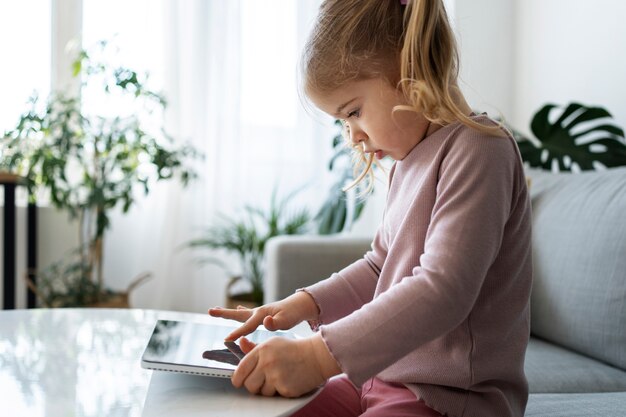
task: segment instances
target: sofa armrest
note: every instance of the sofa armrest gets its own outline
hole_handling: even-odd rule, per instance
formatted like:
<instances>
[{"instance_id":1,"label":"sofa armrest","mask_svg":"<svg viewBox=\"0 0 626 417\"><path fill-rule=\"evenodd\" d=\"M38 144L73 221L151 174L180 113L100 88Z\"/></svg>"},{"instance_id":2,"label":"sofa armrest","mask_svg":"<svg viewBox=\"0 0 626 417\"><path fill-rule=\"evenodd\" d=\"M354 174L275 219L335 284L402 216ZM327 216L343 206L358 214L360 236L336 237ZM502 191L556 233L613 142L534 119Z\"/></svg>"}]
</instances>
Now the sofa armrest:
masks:
<instances>
[{"instance_id":1,"label":"sofa armrest","mask_svg":"<svg viewBox=\"0 0 626 417\"><path fill-rule=\"evenodd\" d=\"M328 277L348 265L364 256L367 251L371 249L372 238L337 236L297 235L274 237L268 241L265 250L267 263L264 284L264 302L266 303L282 299L292 294L298 289L308 286Z\"/></svg>"}]
</instances>

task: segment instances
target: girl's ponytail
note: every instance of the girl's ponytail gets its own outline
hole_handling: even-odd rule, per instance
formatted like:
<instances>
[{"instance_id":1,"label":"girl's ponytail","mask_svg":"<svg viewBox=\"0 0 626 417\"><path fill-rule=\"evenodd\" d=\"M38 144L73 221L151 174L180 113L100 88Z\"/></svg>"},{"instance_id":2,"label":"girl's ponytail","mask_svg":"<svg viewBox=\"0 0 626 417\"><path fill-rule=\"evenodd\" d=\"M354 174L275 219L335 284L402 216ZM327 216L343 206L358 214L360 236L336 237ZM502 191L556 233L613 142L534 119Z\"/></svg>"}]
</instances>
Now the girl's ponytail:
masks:
<instances>
[{"instance_id":1,"label":"girl's ponytail","mask_svg":"<svg viewBox=\"0 0 626 417\"><path fill-rule=\"evenodd\" d=\"M459 57L455 38L444 6L441 0L409 0L406 5L403 22L402 45L400 55L400 87L411 106L400 106L399 110L412 110L420 112L431 122L443 125L458 121L470 127L486 133L501 136L503 132L499 126L487 126L477 122L462 112L458 104L458 99L462 96L457 84L459 69Z\"/></svg>"}]
</instances>

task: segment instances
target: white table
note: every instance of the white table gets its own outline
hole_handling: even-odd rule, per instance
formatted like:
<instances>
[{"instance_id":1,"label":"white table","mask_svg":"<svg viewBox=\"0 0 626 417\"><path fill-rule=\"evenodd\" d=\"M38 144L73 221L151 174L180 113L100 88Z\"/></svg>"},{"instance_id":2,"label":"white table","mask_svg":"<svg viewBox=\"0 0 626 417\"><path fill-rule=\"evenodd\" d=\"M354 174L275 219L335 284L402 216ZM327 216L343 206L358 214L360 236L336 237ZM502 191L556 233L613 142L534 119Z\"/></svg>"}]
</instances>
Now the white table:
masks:
<instances>
[{"instance_id":1,"label":"white table","mask_svg":"<svg viewBox=\"0 0 626 417\"><path fill-rule=\"evenodd\" d=\"M140 359L155 321L161 319L207 322L220 320L202 314L130 309L32 309L0 311L0 416L20 417L101 416L149 417L156 416L233 416L242 417L287 416L311 400L312 396L295 399L255 396L231 386L230 380L147 370L140 367ZM303 336L310 332L304 324L294 330Z\"/></svg>"}]
</instances>

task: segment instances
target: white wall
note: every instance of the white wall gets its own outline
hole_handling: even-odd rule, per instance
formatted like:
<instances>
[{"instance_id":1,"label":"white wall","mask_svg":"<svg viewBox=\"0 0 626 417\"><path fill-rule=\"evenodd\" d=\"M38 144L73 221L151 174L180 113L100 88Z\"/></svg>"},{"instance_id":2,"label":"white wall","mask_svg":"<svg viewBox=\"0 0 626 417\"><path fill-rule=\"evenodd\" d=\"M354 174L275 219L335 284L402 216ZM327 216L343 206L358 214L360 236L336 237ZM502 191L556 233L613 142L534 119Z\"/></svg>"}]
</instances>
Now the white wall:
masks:
<instances>
[{"instance_id":1,"label":"white wall","mask_svg":"<svg viewBox=\"0 0 626 417\"><path fill-rule=\"evenodd\" d=\"M599 105L611 112L620 126L626 129L626 2L622 0L519 0L514 3L517 18L515 44L514 112L511 118L517 123L526 127L535 111L547 102L562 104L575 101L591 105Z\"/></svg>"},{"instance_id":2,"label":"white wall","mask_svg":"<svg viewBox=\"0 0 626 417\"><path fill-rule=\"evenodd\" d=\"M626 2L620 0L449 0L453 3L452 16L461 52L461 85L472 107L486 110L495 115L499 110L514 127L528 134L528 127L533 114L548 102L562 105L575 101L590 105L600 105L611 112L620 126L626 126Z\"/></svg>"},{"instance_id":3,"label":"white wall","mask_svg":"<svg viewBox=\"0 0 626 417\"><path fill-rule=\"evenodd\" d=\"M507 0L449 0L455 2L453 7L448 6L448 12L456 34L461 62L460 75L460 86L473 109L487 112L492 116L503 116L508 119L514 110L514 99L513 95L514 53L513 47L515 33L514 2Z\"/></svg>"}]
</instances>

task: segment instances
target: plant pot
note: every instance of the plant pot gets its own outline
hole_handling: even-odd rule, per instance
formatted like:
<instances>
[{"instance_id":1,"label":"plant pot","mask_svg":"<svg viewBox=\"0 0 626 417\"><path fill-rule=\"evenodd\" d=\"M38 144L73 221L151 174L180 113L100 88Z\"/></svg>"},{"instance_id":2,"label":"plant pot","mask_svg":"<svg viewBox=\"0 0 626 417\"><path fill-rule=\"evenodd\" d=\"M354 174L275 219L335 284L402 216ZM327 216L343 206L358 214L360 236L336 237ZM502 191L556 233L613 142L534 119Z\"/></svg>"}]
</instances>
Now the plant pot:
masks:
<instances>
[{"instance_id":1,"label":"plant pot","mask_svg":"<svg viewBox=\"0 0 626 417\"><path fill-rule=\"evenodd\" d=\"M227 295L226 300L226 308L235 309L240 306L252 309L260 306L260 304L254 301L252 293L243 293L237 294Z\"/></svg>"},{"instance_id":2,"label":"plant pot","mask_svg":"<svg viewBox=\"0 0 626 417\"><path fill-rule=\"evenodd\" d=\"M75 307L96 308L131 308L129 300L132 291L152 277L150 272L145 272L136 277L131 283L125 291L112 291L108 289L101 290L97 293L91 292L79 298L73 297L60 297L56 294L57 298L52 298L48 297L46 292L42 292L28 275L25 275L26 282L29 289L35 293L39 301L39 305L45 308ZM93 300L99 300L95 302L90 302Z\"/></svg>"},{"instance_id":3,"label":"plant pot","mask_svg":"<svg viewBox=\"0 0 626 417\"><path fill-rule=\"evenodd\" d=\"M238 293L232 294L232 287L243 278L239 276L235 277L231 277L226 289L226 308L235 309L240 306L247 308L254 308L258 307L262 304L255 299L255 294L251 292Z\"/></svg>"},{"instance_id":4,"label":"plant pot","mask_svg":"<svg viewBox=\"0 0 626 417\"><path fill-rule=\"evenodd\" d=\"M152 274L148 272L144 272L134 279L129 286L126 291L110 293L101 301L87 305L86 307L93 308L130 308L129 296L131 292L141 284L151 278Z\"/></svg>"},{"instance_id":5,"label":"plant pot","mask_svg":"<svg viewBox=\"0 0 626 417\"><path fill-rule=\"evenodd\" d=\"M85 306L92 308L130 308L129 297L129 292L119 292L112 295L105 300Z\"/></svg>"}]
</instances>

